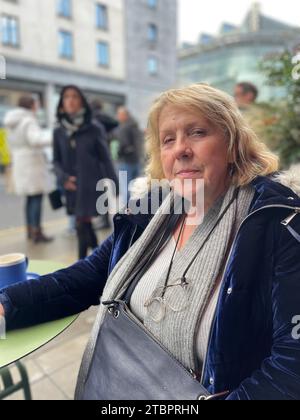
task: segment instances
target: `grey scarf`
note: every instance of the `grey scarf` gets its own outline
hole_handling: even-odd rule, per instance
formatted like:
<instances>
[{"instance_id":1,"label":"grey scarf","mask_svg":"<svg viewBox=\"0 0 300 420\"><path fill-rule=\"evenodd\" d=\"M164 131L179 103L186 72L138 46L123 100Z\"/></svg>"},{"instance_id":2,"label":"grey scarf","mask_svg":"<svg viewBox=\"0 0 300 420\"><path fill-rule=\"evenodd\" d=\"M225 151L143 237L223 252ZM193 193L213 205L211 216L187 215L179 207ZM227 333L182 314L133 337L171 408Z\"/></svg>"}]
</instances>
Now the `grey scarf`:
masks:
<instances>
[{"instance_id":1,"label":"grey scarf","mask_svg":"<svg viewBox=\"0 0 300 420\"><path fill-rule=\"evenodd\" d=\"M198 323L201 318L221 272L226 255L232 236L248 213L254 194L254 190L251 186L241 189L237 199L229 209L216 229L197 257L188 274L188 279L192 280L189 291L190 307L183 313L171 313L159 324L153 322L150 318L146 318L145 325L176 358L187 368L195 369L195 344L195 337ZM174 202L174 193L170 193L144 232L142 236L131 248L115 268L109 278L102 297L102 302L121 298L128 287L128 279L138 263L147 253L150 245L161 232L161 228L167 216L166 211ZM203 222L196 230L183 251L175 260L171 274L171 283L178 280L199 250L221 214L232 198L235 190L233 185L224 197L217 202L206 215ZM78 381L77 396L81 394L93 354L98 334L108 309L101 305L92 333L91 338L84 356ZM162 273L161 279L153 279L159 285L163 285L166 273ZM172 293L176 293L176 287Z\"/></svg>"},{"instance_id":2,"label":"grey scarf","mask_svg":"<svg viewBox=\"0 0 300 420\"><path fill-rule=\"evenodd\" d=\"M65 128L69 137L72 137L79 129L83 124L85 119L85 114L86 110L82 108L79 112L73 115L68 115L68 118L63 118L61 121L62 126Z\"/></svg>"},{"instance_id":3,"label":"grey scarf","mask_svg":"<svg viewBox=\"0 0 300 420\"><path fill-rule=\"evenodd\" d=\"M171 272L169 284L179 284L177 280L181 278L193 259L197 256L187 274L187 280L190 284L186 291L189 304L188 309L182 312L173 312L169 310L164 320L159 323L154 322L148 315L145 320L145 326L187 369L196 369L196 340L199 328L199 324L209 301L221 276L225 261L237 227L248 213L253 196L253 190L249 188L241 190L239 196L230 207L221 221L217 226L207 242L206 240L219 218L231 201L236 188L231 187L225 196L218 200L206 215L202 223L198 227L182 251L177 254ZM177 286L168 291L174 307L180 307L180 299L182 299L182 292ZM167 269L158 281L158 287L163 287L167 273Z\"/></svg>"}]
</instances>

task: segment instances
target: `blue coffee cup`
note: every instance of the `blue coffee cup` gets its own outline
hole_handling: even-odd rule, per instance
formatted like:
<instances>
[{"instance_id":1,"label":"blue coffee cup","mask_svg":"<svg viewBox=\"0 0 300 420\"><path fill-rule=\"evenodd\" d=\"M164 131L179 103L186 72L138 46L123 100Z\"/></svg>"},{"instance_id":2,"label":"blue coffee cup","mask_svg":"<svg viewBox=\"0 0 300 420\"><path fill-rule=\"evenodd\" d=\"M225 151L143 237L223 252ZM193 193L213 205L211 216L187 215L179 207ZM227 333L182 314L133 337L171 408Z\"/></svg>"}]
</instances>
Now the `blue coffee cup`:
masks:
<instances>
[{"instance_id":1,"label":"blue coffee cup","mask_svg":"<svg viewBox=\"0 0 300 420\"><path fill-rule=\"evenodd\" d=\"M0 256L0 290L10 286L27 280L27 274L26 276L28 265L28 261L27 257L23 254L9 254L7 255Z\"/></svg>"}]
</instances>

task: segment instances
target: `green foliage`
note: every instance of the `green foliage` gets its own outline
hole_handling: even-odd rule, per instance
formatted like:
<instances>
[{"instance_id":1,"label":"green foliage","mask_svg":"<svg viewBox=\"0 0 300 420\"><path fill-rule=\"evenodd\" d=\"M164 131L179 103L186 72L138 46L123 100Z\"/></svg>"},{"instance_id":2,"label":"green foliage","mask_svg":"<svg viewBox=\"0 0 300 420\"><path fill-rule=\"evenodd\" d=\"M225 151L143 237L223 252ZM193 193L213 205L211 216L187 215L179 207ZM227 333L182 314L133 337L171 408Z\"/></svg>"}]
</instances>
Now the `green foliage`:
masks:
<instances>
[{"instance_id":1,"label":"green foliage","mask_svg":"<svg viewBox=\"0 0 300 420\"><path fill-rule=\"evenodd\" d=\"M266 75L268 85L275 87L282 87L286 93L285 99L270 104L265 108L270 116L272 115L271 119L266 118L271 124L264 124L264 137L269 146L279 153L283 167L300 162L300 65L300 55L296 58L296 53L287 51L279 55L274 55L267 58L260 64L261 71Z\"/></svg>"}]
</instances>

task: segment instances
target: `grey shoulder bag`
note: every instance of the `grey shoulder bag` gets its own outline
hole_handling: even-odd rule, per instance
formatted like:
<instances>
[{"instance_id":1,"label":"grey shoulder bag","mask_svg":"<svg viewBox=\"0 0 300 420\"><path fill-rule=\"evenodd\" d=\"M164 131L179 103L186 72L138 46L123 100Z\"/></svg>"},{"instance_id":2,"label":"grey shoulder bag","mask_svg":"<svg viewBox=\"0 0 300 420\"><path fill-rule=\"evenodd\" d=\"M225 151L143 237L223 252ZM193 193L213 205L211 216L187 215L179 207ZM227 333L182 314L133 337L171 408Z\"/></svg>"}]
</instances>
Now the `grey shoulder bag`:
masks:
<instances>
[{"instance_id":1,"label":"grey shoulder bag","mask_svg":"<svg viewBox=\"0 0 300 420\"><path fill-rule=\"evenodd\" d=\"M152 254L142 266L140 270L135 276L122 300L101 303L108 307L108 311L98 336L92 361L82 396L82 400L107 400L114 401L145 400L149 401L170 400L208 400L212 398L207 391L183 365L173 357L171 353L158 341L130 311L129 304L132 294L137 284L152 261L153 256L157 255L163 244L168 238L170 234L170 227L164 230L164 232ZM176 223L179 216L173 216ZM174 223L169 223L169 226L174 226Z\"/></svg>"},{"instance_id":2,"label":"grey shoulder bag","mask_svg":"<svg viewBox=\"0 0 300 420\"><path fill-rule=\"evenodd\" d=\"M196 400L209 399L209 394L187 369L183 367L142 325L132 314L124 301L112 302L98 337L92 365L84 391L84 400L114 400L118 401L139 400Z\"/></svg>"}]
</instances>

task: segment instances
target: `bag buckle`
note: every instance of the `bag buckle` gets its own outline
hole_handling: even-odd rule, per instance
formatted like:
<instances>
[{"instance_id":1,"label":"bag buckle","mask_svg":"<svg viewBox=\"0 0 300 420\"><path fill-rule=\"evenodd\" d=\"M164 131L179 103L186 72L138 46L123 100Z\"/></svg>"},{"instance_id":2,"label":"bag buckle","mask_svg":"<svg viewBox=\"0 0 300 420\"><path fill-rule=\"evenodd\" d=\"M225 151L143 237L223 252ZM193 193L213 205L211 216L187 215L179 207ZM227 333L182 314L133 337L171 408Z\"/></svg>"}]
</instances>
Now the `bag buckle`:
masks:
<instances>
[{"instance_id":1,"label":"bag buckle","mask_svg":"<svg viewBox=\"0 0 300 420\"><path fill-rule=\"evenodd\" d=\"M224 392L219 393L212 395L207 396L203 395L200 395L198 398L199 401L211 401L215 400L220 399L230 394L230 391L226 391Z\"/></svg>"},{"instance_id":2,"label":"bag buckle","mask_svg":"<svg viewBox=\"0 0 300 420\"><path fill-rule=\"evenodd\" d=\"M116 319L118 319L120 315L120 310L116 308L120 307L119 306L119 302L117 301L106 301L101 303L108 308L108 312Z\"/></svg>"}]
</instances>

